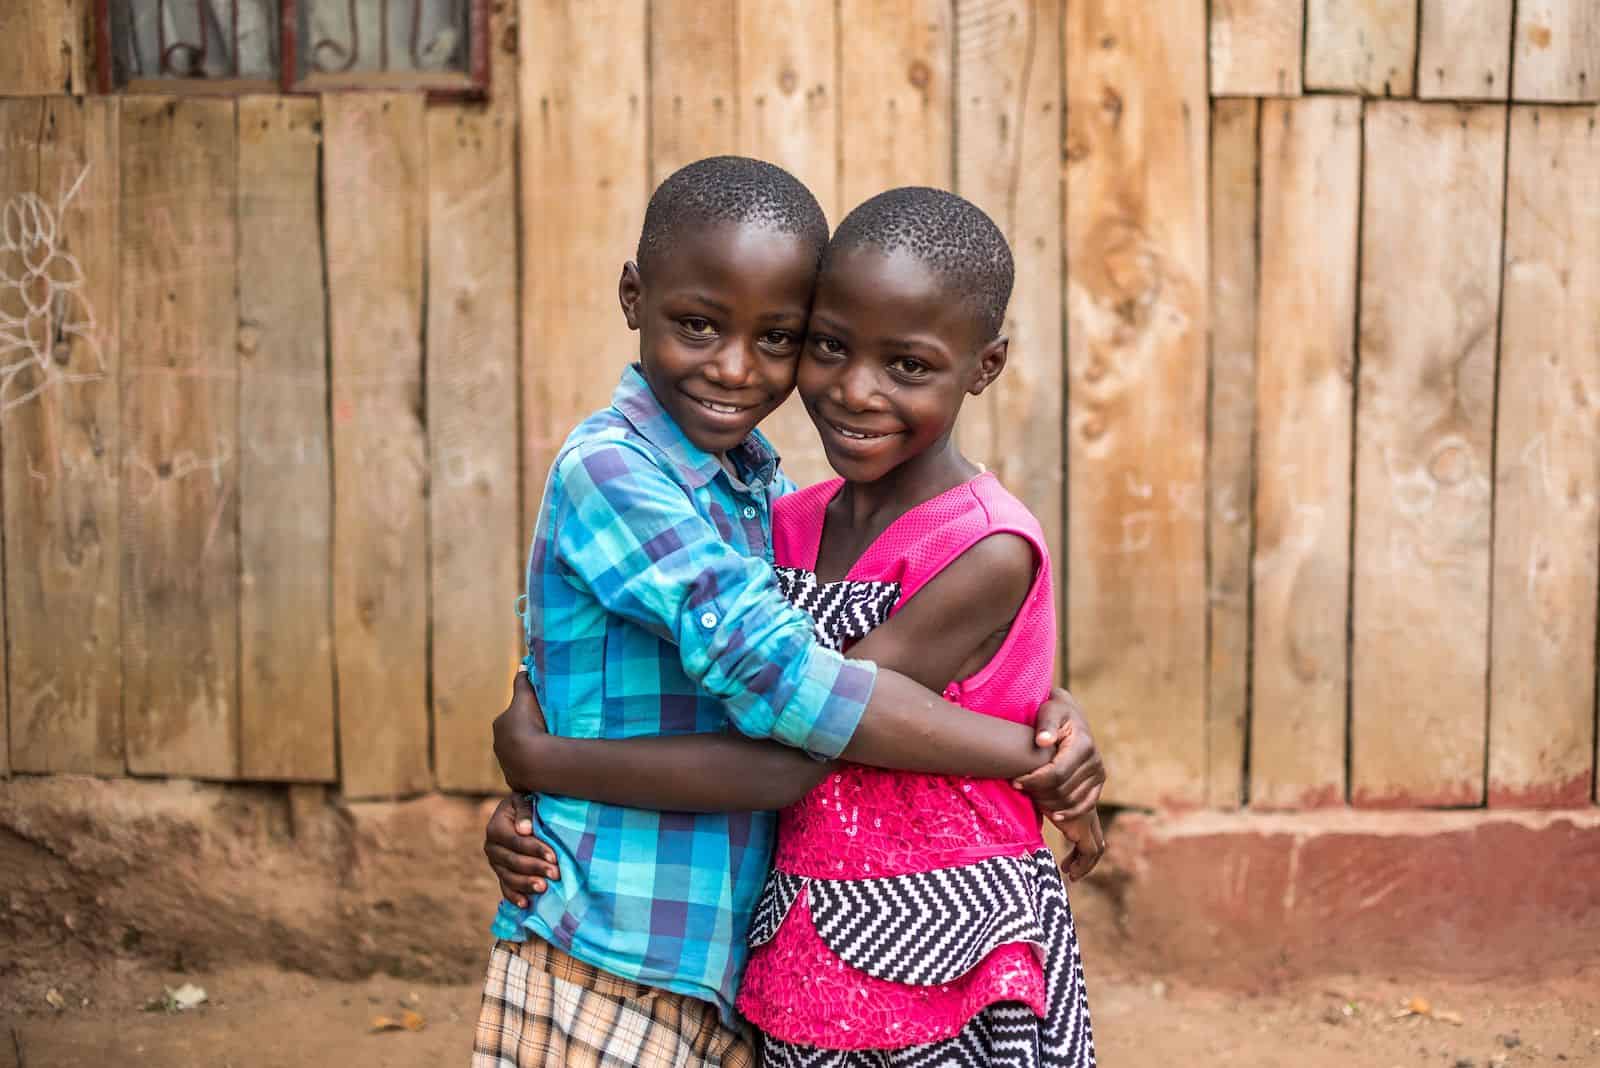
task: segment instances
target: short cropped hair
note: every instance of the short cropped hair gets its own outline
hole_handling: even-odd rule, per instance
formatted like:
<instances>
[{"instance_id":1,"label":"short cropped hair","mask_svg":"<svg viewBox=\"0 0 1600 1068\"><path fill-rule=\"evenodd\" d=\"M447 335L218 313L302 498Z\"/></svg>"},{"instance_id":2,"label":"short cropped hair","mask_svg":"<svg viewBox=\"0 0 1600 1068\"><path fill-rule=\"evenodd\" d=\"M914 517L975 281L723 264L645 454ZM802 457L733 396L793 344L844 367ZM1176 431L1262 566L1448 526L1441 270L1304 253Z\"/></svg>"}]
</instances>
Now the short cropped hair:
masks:
<instances>
[{"instance_id":1,"label":"short cropped hair","mask_svg":"<svg viewBox=\"0 0 1600 1068\"><path fill-rule=\"evenodd\" d=\"M966 300L979 319L984 341L999 336L1014 283L1014 260L1007 240L991 218L974 204L951 192L927 187L901 187L878 194L855 208L840 224L824 252L821 271L825 274L832 259L840 253L864 247L890 252L905 251L923 262L948 283L951 292Z\"/></svg>"},{"instance_id":2,"label":"short cropped hair","mask_svg":"<svg viewBox=\"0 0 1600 1068\"><path fill-rule=\"evenodd\" d=\"M717 223L754 224L799 237L815 248L819 260L829 235L827 218L815 197L796 177L774 164L746 157L716 156L689 163L665 179L654 192L647 207L635 258L641 275L648 275L649 263L686 231Z\"/></svg>"}]
</instances>

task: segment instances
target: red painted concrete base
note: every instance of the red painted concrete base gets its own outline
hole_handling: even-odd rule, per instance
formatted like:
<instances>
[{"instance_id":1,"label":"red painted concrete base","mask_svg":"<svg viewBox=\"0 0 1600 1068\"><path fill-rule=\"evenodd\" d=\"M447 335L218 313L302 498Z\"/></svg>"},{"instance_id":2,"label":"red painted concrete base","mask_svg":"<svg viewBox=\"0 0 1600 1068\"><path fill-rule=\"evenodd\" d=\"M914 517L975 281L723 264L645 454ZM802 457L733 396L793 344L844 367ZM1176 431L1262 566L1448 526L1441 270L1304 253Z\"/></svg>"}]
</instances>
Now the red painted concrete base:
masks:
<instances>
[{"instance_id":1,"label":"red painted concrete base","mask_svg":"<svg viewBox=\"0 0 1600 1068\"><path fill-rule=\"evenodd\" d=\"M1199 813L1176 816L1121 815L1110 829L1111 859L1083 890L1104 889L1113 899L1119 946L1086 930L1086 942L1130 954L1142 963L1185 971L1200 980L1251 986L1295 976L1341 972L1414 974L1420 971L1467 978L1528 974L1570 974L1600 966L1600 809L1556 813L1434 812L1379 813L1342 810L1270 815ZM1089 919L1107 913L1087 900Z\"/></svg>"}]
</instances>

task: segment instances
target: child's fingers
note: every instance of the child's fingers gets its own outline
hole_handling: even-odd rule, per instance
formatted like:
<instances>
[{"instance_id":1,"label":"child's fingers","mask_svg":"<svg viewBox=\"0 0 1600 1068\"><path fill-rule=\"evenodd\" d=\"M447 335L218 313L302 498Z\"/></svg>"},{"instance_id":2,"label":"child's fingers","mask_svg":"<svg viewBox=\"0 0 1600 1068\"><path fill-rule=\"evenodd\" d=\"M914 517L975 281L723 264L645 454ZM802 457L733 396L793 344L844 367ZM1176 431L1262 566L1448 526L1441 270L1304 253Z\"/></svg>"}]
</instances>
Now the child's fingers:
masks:
<instances>
[{"instance_id":1,"label":"child's fingers","mask_svg":"<svg viewBox=\"0 0 1600 1068\"><path fill-rule=\"evenodd\" d=\"M485 853L491 867L498 873L504 872L528 877L541 876L553 880L560 880L559 866L552 860L547 860L512 850L490 843L485 846Z\"/></svg>"}]
</instances>

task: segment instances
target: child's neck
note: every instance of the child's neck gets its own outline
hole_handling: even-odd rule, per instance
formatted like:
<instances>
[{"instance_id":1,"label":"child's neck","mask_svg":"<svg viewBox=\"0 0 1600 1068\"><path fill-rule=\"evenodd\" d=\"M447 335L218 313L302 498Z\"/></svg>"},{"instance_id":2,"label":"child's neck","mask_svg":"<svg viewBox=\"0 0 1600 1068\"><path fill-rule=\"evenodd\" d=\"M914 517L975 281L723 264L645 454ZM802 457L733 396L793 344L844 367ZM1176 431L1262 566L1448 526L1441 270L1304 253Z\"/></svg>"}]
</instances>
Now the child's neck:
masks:
<instances>
[{"instance_id":1,"label":"child's neck","mask_svg":"<svg viewBox=\"0 0 1600 1068\"><path fill-rule=\"evenodd\" d=\"M819 550L817 572L823 582L841 579L865 550L899 518L913 508L975 478L983 469L967 459L947 440L872 482L846 481L828 506Z\"/></svg>"}]
</instances>

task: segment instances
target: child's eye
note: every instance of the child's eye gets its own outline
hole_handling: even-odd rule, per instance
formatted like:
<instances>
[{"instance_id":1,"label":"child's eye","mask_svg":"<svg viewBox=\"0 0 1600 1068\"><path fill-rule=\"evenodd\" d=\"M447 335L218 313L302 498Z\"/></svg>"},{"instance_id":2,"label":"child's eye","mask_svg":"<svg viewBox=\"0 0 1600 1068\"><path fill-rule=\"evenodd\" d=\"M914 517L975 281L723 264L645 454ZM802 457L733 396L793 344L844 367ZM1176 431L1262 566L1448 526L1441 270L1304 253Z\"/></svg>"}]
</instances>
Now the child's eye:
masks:
<instances>
[{"instance_id":1,"label":"child's eye","mask_svg":"<svg viewBox=\"0 0 1600 1068\"><path fill-rule=\"evenodd\" d=\"M772 348L787 349L793 346L796 342L796 335L790 331L779 329L775 329L765 333L761 338L762 342Z\"/></svg>"},{"instance_id":2,"label":"child's eye","mask_svg":"<svg viewBox=\"0 0 1600 1068\"><path fill-rule=\"evenodd\" d=\"M715 334L715 328L709 320L699 317L689 316L678 321L686 333L696 337L709 337Z\"/></svg>"},{"instance_id":3,"label":"child's eye","mask_svg":"<svg viewBox=\"0 0 1600 1068\"><path fill-rule=\"evenodd\" d=\"M920 377L926 374L930 368L922 361L912 357L901 357L890 366L905 377Z\"/></svg>"},{"instance_id":4,"label":"child's eye","mask_svg":"<svg viewBox=\"0 0 1600 1068\"><path fill-rule=\"evenodd\" d=\"M844 355L844 347L838 340L824 336L813 336L812 341L813 348L817 354L826 358L836 358Z\"/></svg>"}]
</instances>

